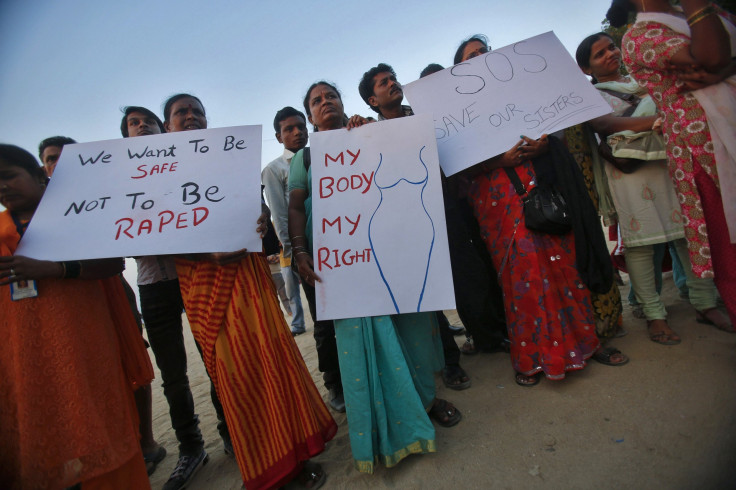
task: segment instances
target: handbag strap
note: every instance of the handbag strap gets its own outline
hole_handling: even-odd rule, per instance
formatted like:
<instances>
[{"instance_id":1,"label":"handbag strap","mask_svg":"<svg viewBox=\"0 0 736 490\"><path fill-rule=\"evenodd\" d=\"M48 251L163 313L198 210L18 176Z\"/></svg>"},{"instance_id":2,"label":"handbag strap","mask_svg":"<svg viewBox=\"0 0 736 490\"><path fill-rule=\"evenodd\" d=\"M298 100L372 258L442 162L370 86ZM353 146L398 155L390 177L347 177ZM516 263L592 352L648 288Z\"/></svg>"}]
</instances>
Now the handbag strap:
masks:
<instances>
[{"instance_id":1,"label":"handbag strap","mask_svg":"<svg viewBox=\"0 0 736 490\"><path fill-rule=\"evenodd\" d=\"M517 174L513 168L504 167L504 170L507 174L510 180L514 187L517 194L522 197L524 201L527 193L525 188Z\"/></svg>"}]
</instances>

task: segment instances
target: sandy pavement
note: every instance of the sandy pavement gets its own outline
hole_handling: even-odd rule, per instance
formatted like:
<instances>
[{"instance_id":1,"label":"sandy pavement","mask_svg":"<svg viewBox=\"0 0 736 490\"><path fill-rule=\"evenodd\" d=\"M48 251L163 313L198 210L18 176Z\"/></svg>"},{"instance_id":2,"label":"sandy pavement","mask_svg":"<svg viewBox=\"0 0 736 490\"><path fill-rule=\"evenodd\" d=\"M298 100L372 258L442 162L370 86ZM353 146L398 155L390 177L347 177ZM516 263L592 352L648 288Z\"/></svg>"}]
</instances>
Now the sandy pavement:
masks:
<instances>
[{"instance_id":1,"label":"sandy pavement","mask_svg":"<svg viewBox=\"0 0 736 490\"><path fill-rule=\"evenodd\" d=\"M736 335L718 331L713 327L696 323L694 309L685 301L679 299L670 274L666 275L664 295L671 327L684 339L679 346L662 346L647 340L645 321L633 318L627 305L623 319L628 335L611 342L631 358L630 364L614 368L594 362L560 382L544 380L534 388L516 386L508 355L500 353L462 356L461 363L473 381L470 389L459 392L446 389L437 376L438 396L452 401L463 413L463 421L452 429L437 427L438 453L410 456L393 469L379 467L374 475L361 474L353 468L345 414L333 414L340 428L336 436L315 460L329 473L324 488L373 489L393 488L408 489L442 488L567 489L609 488L716 489L736 488L736 375ZM209 396L209 381L187 325L185 329L189 360L189 376L210 461L194 478L189 489L240 489L242 484L235 460L224 454ZM154 434L170 453L151 477L152 488L160 490L176 463L178 451L167 408L158 378L154 383ZM308 332L295 338L314 380L324 396L308 314ZM453 324L460 323L454 311L447 314ZM623 297L628 293L628 285L621 288Z\"/></svg>"}]
</instances>

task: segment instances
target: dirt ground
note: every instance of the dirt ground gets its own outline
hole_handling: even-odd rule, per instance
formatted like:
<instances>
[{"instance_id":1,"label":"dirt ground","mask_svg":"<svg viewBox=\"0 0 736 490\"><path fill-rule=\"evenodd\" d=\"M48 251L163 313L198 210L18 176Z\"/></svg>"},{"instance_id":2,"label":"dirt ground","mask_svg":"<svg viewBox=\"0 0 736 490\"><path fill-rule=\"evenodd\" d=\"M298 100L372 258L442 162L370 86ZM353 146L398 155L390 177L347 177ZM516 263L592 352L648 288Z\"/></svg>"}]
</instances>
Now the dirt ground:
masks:
<instances>
[{"instance_id":1,"label":"dirt ground","mask_svg":"<svg viewBox=\"0 0 736 490\"><path fill-rule=\"evenodd\" d=\"M666 275L664 295L671 327L684 339L679 346L662 346L647 340L645 321L634 318L626 305L623 322L628 335L611 342L631 358L630 364L613 368L592 361L584 370L569 374L563 382L544 380L534 388L516 386L508 355L500 353L463 356L461 363L472 379L472 388L459 392L447 389L437 376L438 396L452 401L463 412L463 420L454 428L437 427L437 453L411 456L392 469L379 467L374 475L361 474L353 468L345 414L333 414L340 429L323 454L312 459L322 465L328 474L324 489L440 488L559 489L618 488L707 489L736 488L736 375L736 336L695 322L695 314L688 302L680 299L670 277ZM235 460L225 455L216 428L216 419L209 396L209 382L190 333L185 326L188 349L190 380L210 460L193 479L189 489L240 489L242 484ZM177 446L168 413L168 407L157 378L154 382L154 430L156 438L170 452L150 479L153 489L160 489L177 463ZM309 321L307 333L295 338L315 382L324 395ZM461 323L453 310L447 314L453 324ZM628 285L621 288L622 296L628 294ZM465 339L455 337L460 345Z\"/></svg>"}]
</instances>

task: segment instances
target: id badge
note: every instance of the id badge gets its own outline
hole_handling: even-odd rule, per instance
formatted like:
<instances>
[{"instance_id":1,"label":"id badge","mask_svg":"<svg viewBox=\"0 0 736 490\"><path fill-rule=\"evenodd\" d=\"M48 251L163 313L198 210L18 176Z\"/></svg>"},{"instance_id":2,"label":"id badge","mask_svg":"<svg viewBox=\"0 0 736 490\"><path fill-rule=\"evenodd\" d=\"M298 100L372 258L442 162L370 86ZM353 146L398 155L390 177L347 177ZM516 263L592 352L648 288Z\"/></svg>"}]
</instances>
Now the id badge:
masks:
<instances>
[{"instance_id":1,"label":"id badge","mask_svg":"<svg viewBox=\"0 0 736 490\"><path fill-rule=\"evenodd\" d=\"M37 297L38 295L38 291L35 280L21 280L10 284L11 299L14 301L30 298Z\"/></svg>"}]
</instances>

